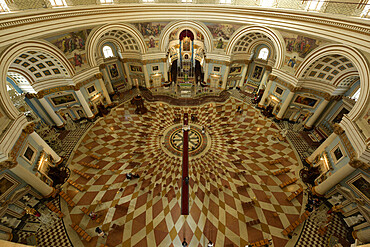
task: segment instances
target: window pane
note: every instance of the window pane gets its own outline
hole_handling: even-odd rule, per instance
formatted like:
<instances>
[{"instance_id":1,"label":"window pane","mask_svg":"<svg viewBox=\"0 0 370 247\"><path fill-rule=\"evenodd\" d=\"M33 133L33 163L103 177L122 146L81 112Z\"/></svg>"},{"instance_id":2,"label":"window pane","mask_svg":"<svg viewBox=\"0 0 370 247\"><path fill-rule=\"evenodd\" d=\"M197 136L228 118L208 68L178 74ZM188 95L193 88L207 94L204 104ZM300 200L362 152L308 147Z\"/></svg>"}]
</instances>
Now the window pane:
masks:
<instances>
[{"instance_id":1,"label":"window pane","mask_svg":"<svg viewBox=\"0 0 370 247\"><path fill-rule=\"evenodd\" d=\"M106 58L113 57L114 55L111 47L109 46L104 46L103 49L104 57Z\"/></svg>"},{"instance_id":2,"label":"window pane","mask_svg":"<svg viewBox=\"0 0 370 247\"><path fill-rule=\"evenodd\" d=\"M0 0L0 12L4 12L9 11L9 7L8 9L7 5L4 0Z\"/></svg>"},{"instance_id":3,"label":"window pane","mask_svg":"<svg viewBox=\"0 0 370 247\"><path fill-rule=\"evenodd\" d=\"M260 3L261 6L266 7L272 7L274 5L275 1L276 0L261 0Z\"/></svg>"},{"instance_id":4,"label":"window pane","mask_svg":"<svg viewBox=\"0 0 370 247\"><path fill-rule=\"evenodd\" d=\"M270 51L266 48L262 48L259 53L258 58L259 59L267 60L269 52Z\"/></svg>"}]
</instances>

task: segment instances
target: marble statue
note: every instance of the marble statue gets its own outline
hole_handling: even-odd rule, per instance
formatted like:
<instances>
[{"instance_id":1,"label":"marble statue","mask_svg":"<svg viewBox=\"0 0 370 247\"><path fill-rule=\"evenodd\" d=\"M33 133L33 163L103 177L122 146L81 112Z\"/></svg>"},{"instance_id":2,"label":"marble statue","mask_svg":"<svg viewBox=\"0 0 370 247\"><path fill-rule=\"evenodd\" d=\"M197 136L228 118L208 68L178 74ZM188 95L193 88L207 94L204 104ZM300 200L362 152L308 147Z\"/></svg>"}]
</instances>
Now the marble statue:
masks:
<instances>
[{"instance_id":1,"label":"marble statue","mask_svg":"<svg viewBox=\"0 0 370 247\"><path fill-rule=\"evenodd\" d=\"M350 227L365 220L363 216L360 214L357 215L345 218L344 219L344 220L348 226L349 227Z\"/></svg>"}]
</instances>

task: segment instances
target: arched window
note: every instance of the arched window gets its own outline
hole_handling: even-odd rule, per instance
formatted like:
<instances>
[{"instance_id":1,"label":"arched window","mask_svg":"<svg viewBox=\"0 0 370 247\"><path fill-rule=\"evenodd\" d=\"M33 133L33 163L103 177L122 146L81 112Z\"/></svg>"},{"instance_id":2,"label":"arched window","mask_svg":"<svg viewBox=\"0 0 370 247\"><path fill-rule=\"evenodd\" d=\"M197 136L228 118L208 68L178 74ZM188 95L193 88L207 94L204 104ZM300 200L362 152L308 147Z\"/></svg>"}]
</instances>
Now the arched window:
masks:
<instances>
[{"instance_id":1,"label":"arched window","mask_svg":"<svg viewBox=\"0 0 370 247\"><path fill-rule=\"evenodd\" d=\"M259 53L258 58L259 59L267 60L269 54L269 50L266 48L262 48Z\"/></svg>"},{"instance_id":2,"label":"arched window","mask_svg":"<svg viewBox=\"0 0 370 247\"><path fill-rule=\"evenodd\" d=\"M8 12L9 10L9 9L5 1L4 0L0 0L0 12Z\"/></svg>"},{"instance_id":3,"label":"arched window","mask_svg":"<svg viewBox=\"0 0 370 247\"><path fill-rule=\"evenodd\" d=\"M114 57L113 51L111 47L107 45L103 47L104 58Z\"/></svg>"}]
</instances>

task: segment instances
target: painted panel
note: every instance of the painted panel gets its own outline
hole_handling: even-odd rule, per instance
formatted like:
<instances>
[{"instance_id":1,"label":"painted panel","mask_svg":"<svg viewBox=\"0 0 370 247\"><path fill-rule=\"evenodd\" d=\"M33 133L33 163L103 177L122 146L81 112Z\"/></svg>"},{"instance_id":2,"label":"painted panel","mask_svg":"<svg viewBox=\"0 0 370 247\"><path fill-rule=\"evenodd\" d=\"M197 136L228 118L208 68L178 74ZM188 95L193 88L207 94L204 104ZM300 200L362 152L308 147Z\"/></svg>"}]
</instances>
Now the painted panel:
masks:
<instances>
[{"instance_id":1,"label":"painted panel","mask_svg":"<svg viewBox=\"0 0 370 247\"><path fill-rule=\"evenodd\" d=\"M82 70L88 67L86 56L85 47L86 41L88 34L91 30L82 30L80 31L72 32L52 37L46 38L46 40L52 43L56 46L62 51L73 66L75 67L76 71Z\"/></svg>"}]
</instances>

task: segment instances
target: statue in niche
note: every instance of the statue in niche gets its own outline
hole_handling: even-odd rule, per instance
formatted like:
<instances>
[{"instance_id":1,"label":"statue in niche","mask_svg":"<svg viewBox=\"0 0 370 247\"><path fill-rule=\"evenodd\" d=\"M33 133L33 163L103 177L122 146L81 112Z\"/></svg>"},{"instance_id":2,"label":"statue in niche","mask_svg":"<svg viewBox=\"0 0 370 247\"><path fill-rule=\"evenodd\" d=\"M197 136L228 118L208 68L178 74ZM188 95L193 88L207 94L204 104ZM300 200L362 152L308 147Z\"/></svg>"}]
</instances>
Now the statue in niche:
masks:
<instances>
[{"instance_id":1,"label":"statue in niche","mask_svg":"<svg viewBox=\"0 0 370 247\"><path fill-rule=\"evenodd\" d=\"M349 227L350 227L361 222L365 220L363 216L360 214L358 215L353 216L345 218L344 219L344 220L348 226Z\"/></svg>"},{"instance_id":2,"label":"statue in niche","mask_svg":"<svg viewBox=\"0 0 370 247\"><path fill-rule=\"evenodd\" d=\"M343 196L340 194L336 196L334 195L327 200L333 205L341 204L341 200L343 199Z\"/></svg>"}]
</instances>

